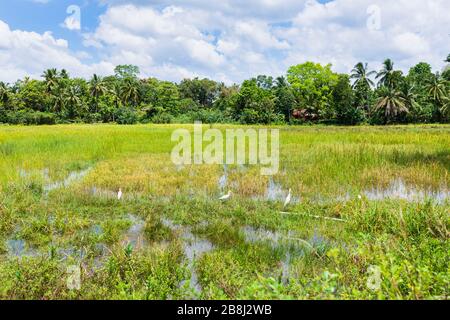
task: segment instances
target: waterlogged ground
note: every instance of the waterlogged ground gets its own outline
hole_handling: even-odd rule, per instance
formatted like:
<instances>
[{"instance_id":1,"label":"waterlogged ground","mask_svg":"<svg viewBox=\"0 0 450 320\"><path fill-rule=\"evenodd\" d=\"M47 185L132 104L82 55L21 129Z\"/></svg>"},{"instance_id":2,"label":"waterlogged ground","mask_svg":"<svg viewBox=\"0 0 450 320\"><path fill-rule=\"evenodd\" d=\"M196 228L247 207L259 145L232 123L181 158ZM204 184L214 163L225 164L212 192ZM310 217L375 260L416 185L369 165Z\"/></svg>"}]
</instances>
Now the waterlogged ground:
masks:
<instances>
[{"instance_id":1,"label":"waterlogged ground","mask_svg":"<svg viewBox=\"0 0 450 320\"><path fill-rule=\"evenodd\" d=\"M368 127L349 128L327 127L280 127L281 145L280 172L272 177L260 176L260 166L230 165L175 166L171 161L170 152L175 144L169 137L178 126L94 126L73 125L45 127L0 127L0 298L5 299L402 299L447 299L450 291L449 244L450 126ZM292 203L283 209L283 201L292 188ZM228 202L222 202L217 199L231 190L234 194ZM79 287L70 285L77 277L74 268L80 271ZM119 188L123 190L122 200L116 199Z\"/></svg>"}]
</instances>

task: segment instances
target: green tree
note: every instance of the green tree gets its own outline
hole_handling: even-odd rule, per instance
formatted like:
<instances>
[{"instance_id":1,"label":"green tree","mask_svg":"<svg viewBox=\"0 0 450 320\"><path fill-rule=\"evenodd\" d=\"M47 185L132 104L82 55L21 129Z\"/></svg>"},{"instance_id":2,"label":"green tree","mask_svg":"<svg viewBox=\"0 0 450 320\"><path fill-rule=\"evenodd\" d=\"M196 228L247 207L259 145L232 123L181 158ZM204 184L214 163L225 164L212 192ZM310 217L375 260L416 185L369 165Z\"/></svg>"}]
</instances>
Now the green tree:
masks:
<instances>
[{"instance_id":1,"label":"green tree","mask_svg":"<svg viewBox=\"0 0 450 320\"><path fill-rule=\"evenodd\" d=\"M381 71L377 73L376 79L379 79L378 84L380 86L392 87L393 83L394 65L393 61L390 59L386 59L383 63L383 67Z\"/></svg>"},{"instance_id":2,"label":"green tree","mask_svg":"<svg viewBox=\"0 0 450 320\"><path fill-rule=\"evenodd\" d=\"M428 94L433 101L438 105L442 105L443 102L446 98L448 94L449 87L447 81L441 77L440 76L439 74L436 74L428 83L426 87L427 91L428 89Z\"/></svg>"},{"instance_id":3,"label":"green tree","mask_svg":"<svg viewBox=\"0 0 450 320\"><path fill-rule=\"evenodd\" d=\"M116 78L119 79L125 79L129 78L133 79L137 79L140 73L139 67L132 65L117 65L114 70Z\"/></svg>"},{"instance_id":4,"label":"green tree","mask_svg":"<svg viewBox=\"0 0 450 320\"><path fill-rule=\"evenodd\" d=\"M56 69L55 68L51 69L45 70L42 76L45 80L46 86L46 92L50 94L53 92L58 85L58 73Z\"/></svg>"},{"instance_id":5,"label":"green tree","mask_svg":"<svg viewBox=\"0 0 450 320\"><path fill-rule=\"evenodd\" d=\"M337 121L341 124L346 124L353 125L363 120L364 117L360 108L355 108L354 103L355 98L350 81L350 77L345 74L340 74L338 81L333 90L333 104L335 109L336 117Z\"/></svg>"},{"instance_id":6,"label":"green tree","mask_svg":"<svg viewBox=\"0 0 450 320\"><path fill-rule=\"evenodd\" d=\"M219 94L219 85L217 82L207 79L201 79L196 78L192 79L184 79L179 85L180 98L185 99L191 99L201 106L210 108L212 107Z\"/></svg>"},{"instance_id":7,"label":"green tree","mask_svg":"<svg viewBox=\"0 0 450 320\"><path fill-rule=\"evenodd\" d=\"M79 116L79 107L80 109L82 103L81 94L81 87L75 84L71 84L65 89L64 94L64 106L66 107L67 117L70 119L74 119L78 114Z\"/></svg>"},{"instance_id":8,"label":"green tree","mask_svg":"<svg viewBox=\"0 0 450 320\"><path fill-rule=\"evenodd\" d=\"M317 114L322 118L326 118L331 113L332 97L332 89L336 84L338 80L338 75L331 70L331 64L324 66L311 62L306 62L306 63L290 67L288 71L287 79L291 86L298 102L301 105L307 110Z\"/></svg>"},{"instance_id":9,"label":"green tree","mask_svg":"<svg viewBox=\"0 0 450 320\"><path fill-rule=\"evenodd\" d=\"M260 123L269 124L277 119L275 112L275 97L271 91L259 87L256 79L251 79L243 82L237 98L234 114L235 119L243 123L251 124Z\"/></svg>"},{"instance_id":10,"label":"green tree","mask_svg":"<svg viewBox=\"0 0 450 320\"><path fill-rule=\"evenodd\" d=\"M121 87L121 98L122 102L124 105L128 105L137 106L139 102L140 97L140 93L139 82L136 80L132 78L127 78L123 80Z\"/></svg>"},{"instance_id":11,"label":"green tree","mask_svg":"<svg viewBox=\"0 0 450 320\"><path fill-rule=\"evenodd\" d=\"M291 117L292 111L295 107L296 100L292 90L287 81L285 77L277 77L274 91L276 98L276 113L283 114L286 122L291 122Z\"/></svg>"},{"instance_id":12,"label":"green tree","mask_svg":"<svg viewBox=\"0 0 450 320\"><path fill-rule=\"evenodd\" d=\"M45 94L46 86L43 82L35 80L28 80L23 82L16 96L17 101L20 105L19 109L30 109L34 111L49 111L49 97Z\"/></svg>"},{"instance_id":13,"label":"green tree","mask_svg":"<svg viewBox=\"0 0 450 320\"><path fill-rule=\"evenodd\" d=\"M62 69L59 76L60 76L61 79L69 79L70 77L68 72L66 71L68 70Z\"/></svg>"},{"instance_id":14,"label":"green tree","mask_svg":"<svg viewBox=\"0 0 450 320\"><path fill-rule=\"evenodd\" d=\"M108 91L107 87L105 83L102 78L95 74L94 74L92 78L89 83L90 90L89 90L93 100L95 107L95 113L98 113L98 101L101 96L105 95Z\"/></svg>"},{"instance_id":15,"label":"green tree","mask_svg":"<svg viewBox=\"0 0 450 320\"><path fill-rule=\"evenodd\" d=\"M369 71L368 69L368 65L367 63L363 64L362 62L357 63L354 68L351 72L350 78L355 80L352 88L356 88L357 86L364 87L369 87L374 86L374 82L370 79L371 76L376 74L376 72L374 71Z\"/></svg>"},{"instance_id":16,"label":"green tree","mask_svg":"<svg viewBox=\"0 0 450 320\"><path fill-rule=\"evenodd\" d=\"M4 107L5 106L6 106L9 100L10 95L10 91L9 90L8 85L3 82L0 82L0 101Z\"/></svg>"},{"instance_id":17,"label":"green tree","mask_svg":"<svg viewBox=\"0 0 450 320\"><path fill-rule=\"evenodd\" d=\"M406 106L406 101L401 92L393 88L388 87L381 88L380 96L375 107L375 111L384 110L385 119L388 123L400 114L409 112Z\"/></svg>"}]
</instances>

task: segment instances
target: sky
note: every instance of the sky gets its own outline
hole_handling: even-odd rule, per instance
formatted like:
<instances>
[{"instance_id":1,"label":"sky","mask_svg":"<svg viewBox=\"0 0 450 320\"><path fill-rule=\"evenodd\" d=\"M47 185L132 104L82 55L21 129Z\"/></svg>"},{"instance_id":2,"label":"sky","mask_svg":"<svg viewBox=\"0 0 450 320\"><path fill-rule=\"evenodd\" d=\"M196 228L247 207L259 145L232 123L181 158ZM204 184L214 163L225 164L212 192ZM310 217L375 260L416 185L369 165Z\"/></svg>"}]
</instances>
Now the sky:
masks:
<instances>
[{"instance_id":1,"label":"sky","mask_svg":"<svg viewBox=\"0 0 450 320\"><path fill-rule=\"evenodd\" d=\"M450 0L320 0L170 0L0 0L0 81L13 82L24 77L39 78L46 68L67 69L72 76L90 78L92 74L107 75L112 74L115 66L121 64L135 64L141 69L141 77L154 77L165 80L179 81L185 78L206 77L229 84L237 83L260 74L276 76L285 74L289 67L307 61L330 63L336 72L348 73L358 61L368 62L371 69L378 70L385 58L392 58L397 69L407 72L411 66L422 61L429 62L435 71L441 71L445 65L444 60L450 52Z\"/></svg>"}]
</instances>

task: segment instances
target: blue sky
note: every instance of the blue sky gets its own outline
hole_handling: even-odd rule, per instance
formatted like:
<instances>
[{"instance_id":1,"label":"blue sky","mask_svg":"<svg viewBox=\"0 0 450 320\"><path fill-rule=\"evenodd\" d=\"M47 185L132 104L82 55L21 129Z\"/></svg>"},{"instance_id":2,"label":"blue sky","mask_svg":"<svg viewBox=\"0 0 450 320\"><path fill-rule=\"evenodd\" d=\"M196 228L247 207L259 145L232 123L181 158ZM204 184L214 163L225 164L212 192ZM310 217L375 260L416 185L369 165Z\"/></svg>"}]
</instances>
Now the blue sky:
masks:
<instances>
[{"instance_id":1,"label":"blue sky","mask_svg":"<svg viewBox=\"0 0 450 320\"><path fill-rule=\"evenodd\" d=\"M310 60L322 63L331 63L337 72L349 72L358 61L368 62L373 69L377 69L385 58L393 58L396 67L404 71L417 62L429 61L437 72L445 66L443 60L450 52L450 0L396 0L338 0L326 1L304 0L224 0L220 1L186 0L78 0L0 0L0 81L12 82L27 75L37 79L44 69L54 67L67 69L73 76L88 77L94 73L105 75L111 73L115 65L130 63L138 65L143 76L178 81L186 77L208 77L228 83L238 82L258 74L282 75L289 66ZM71 6L78 6L82 19L66 10Z\"/></svg>"}]
</instances>

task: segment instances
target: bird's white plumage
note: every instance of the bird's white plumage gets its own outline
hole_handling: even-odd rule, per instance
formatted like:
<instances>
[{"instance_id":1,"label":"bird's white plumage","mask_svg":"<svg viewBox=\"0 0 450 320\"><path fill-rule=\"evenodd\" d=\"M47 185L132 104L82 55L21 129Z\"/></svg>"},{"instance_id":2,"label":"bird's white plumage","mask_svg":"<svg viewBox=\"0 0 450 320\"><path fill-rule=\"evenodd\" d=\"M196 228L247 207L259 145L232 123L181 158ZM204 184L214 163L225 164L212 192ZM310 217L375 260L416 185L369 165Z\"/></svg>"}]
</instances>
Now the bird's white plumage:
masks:
<instances>
[{"instance_id":1,"label":"bird's white plumage","mask_svg":"<svg viewBox=\"0 0 450 320\"><path fill-rule=\"evenodd\" d=\"M229 190L228 194L225 195L220 198L219 199L219 200L224 201L226 201L230 199L232 195L232 192L230 191Z\"/></svg>"},{"instance_id":2,"label":"bird's white plumage","mask_svg":"<svg viewBox=\"0 0 450 320\"><path fill-rule=\"evenodd\" d=\"M289 189L289 193L287 197L286 198L284 205L284 209L285 208L290 204L292 198L291 189Z\"/></svg>"},{"instance_id":3,"label":"bird's white plumage","mask_svg":"<svg viewBox=\"0 0 450 320\"><path fill-rule=\"evenodd\" d=\"M122 189L119 189L117 196L118 200L121 200L123 196L123 194Z\"/></svg>"}]
</instances>

